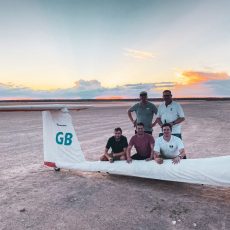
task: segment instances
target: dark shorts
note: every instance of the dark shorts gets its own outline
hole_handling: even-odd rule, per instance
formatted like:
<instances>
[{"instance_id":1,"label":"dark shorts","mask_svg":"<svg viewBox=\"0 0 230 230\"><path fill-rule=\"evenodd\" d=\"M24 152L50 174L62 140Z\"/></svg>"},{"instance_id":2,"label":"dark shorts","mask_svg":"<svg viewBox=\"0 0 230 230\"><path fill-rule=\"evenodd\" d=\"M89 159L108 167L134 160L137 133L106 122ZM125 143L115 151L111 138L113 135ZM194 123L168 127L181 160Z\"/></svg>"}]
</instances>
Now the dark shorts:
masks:
<instances>
[{"instance_id":1,"label":"dark shorts","mask_svg":"<svg viewBox=\"0 0 230 230\"><path fill-rule=\"evenodd\" d=\"M141 155L137 153L135 154L130 157L134 160L144 160L148 158L147 156L141 156Z\"/></svg>"},{"instance_id":2,"label":"dark shorts","mask_svg":"<svg viewBox=\"0 0 230 230\"><path fill-rule=\"evenodd\" d=\"M180 134L171 134L181 139L182 141L182 135ZM163 136L163 133L159 133L159 137Z\"/></svg>"},{"instance_id":3,"label":"dark shorts","mask_svg":"<svg viewBox=\"0 0 230 230\"><path fill-rule=\"evenodd\" d=\"M143 131L146 133L152 135L152 131ZM137 134L137 131L135 129L135 134Z\"/></svg>"}]
</instances>

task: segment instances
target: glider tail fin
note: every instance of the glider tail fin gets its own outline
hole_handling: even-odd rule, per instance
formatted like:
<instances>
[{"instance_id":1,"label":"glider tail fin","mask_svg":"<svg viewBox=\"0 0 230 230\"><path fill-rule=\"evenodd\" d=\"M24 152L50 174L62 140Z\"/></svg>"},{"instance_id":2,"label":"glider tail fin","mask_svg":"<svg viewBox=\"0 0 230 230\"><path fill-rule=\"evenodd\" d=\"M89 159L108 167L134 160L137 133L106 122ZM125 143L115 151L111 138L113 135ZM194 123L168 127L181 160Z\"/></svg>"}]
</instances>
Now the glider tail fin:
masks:
<instances>
[{"instance_id":1,"label":"glider tail fin","mask_svg":"<svg viewBox=\"0 0 230 230\"><path fill-rule=\"evenodd\" d=\"M75 131L73 126L71 117L66 108L60 111L42 111L43 125L43 137L44 159L44 164L51 167L61 167L61 164L68 164L79 163L85 161L85 158L83 153Z\"/></svg>"}]
</instances>

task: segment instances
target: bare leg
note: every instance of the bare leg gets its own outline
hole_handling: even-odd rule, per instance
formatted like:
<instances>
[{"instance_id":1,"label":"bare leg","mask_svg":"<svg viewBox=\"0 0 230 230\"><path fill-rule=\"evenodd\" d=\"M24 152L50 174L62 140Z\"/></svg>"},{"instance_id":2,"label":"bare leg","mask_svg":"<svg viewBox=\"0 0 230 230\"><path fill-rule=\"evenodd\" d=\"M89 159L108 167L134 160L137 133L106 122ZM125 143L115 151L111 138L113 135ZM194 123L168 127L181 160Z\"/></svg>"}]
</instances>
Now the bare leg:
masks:
<instances>
[{"instance_id":1,"label":"bare leg","mask_svg":"<svg viewBox=\"0 0 230 230\"><path fill-rule=\"evenodd\" d=\"M104 154L100 157L100 161L108 161L109 160L105 154Z\"/></svg>"},{"instance_id":2,"label":"bare leg","mask_svg":"<svg viewBox=\"0 0 230 230\"><path fill-rule=\"evenodd\" d=\"M126 155L122 155L121 157L120 155L120 160L126 160Z\"/></svg>"}]
</instances>

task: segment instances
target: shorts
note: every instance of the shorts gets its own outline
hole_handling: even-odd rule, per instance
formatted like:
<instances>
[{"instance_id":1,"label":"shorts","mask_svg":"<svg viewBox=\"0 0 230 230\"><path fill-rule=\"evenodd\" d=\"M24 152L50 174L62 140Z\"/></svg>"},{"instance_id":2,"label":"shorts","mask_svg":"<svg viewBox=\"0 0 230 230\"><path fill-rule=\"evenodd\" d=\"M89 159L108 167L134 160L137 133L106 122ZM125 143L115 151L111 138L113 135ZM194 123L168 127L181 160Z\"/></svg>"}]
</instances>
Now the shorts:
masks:
<instances>
[{"instance_id":1,"label":"shorts","mask_svg":"<svg viewBox=\"0 0 230 230\"><path fill-rule=\"evenodd\" d=\"M152 135L153 131L143 131L146 133ZM135 134L137 134L137 131L135 129Z\"/></svg>"},{"instance_id":2,"label":"shorts","mask_svg":"<svg viewBox=\"0 0 230 230\"><path fill-rule=\"evenodd\" d=\"M133 155L130 157L134 160L144 160L148 158L147 156L143 156L137 153Z\"/></svg>"}]
</instances>

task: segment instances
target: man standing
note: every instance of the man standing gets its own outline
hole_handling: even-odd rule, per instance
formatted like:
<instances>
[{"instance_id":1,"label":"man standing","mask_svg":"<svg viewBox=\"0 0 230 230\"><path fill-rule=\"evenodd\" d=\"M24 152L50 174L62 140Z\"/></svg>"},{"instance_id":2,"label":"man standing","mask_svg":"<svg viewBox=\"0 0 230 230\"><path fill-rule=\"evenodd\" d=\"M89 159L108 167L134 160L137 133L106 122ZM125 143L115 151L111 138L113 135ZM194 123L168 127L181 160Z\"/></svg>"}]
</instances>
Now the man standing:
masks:
<instances>
[{"instance_id":1,"label":"man standing","mask_svg":"<svg viewBox=\"0 0 230 230\"><path fill-rule=\"evenodd\" d=\"M162 164L163 163L163 159L172 159L172 162L175 164L179 163L181 159L185 159L186 157L185 151L184 149L184 145L181 139L175 136L171 135L172 130L172 126L170 124L166 123L162 125L162 128L163 136L157 138L155 143L154 150L154 159L158 164Z\"/></svg>"},{"instance_id":2,"label":"man standing","mask_svg":"<svg viewBox=\"0 0 230 230\"><path fill-rule=\"evenodd\" d=\"M110 161L111 164L114 160L125 160L126 158L126 150L128 145L126 137L122 135L122 131L120 127L114 129L114 136L110 137L107 142L104 153L100 158L101 161ZM108 152L110 148L112 149L111 153L108 153Z\"/></svg>"},{"instance_id":3,"label":"man standing","mask_svg":"<svg viewBox=\"0 0 230 230\"><path fill-rule=\"evenodd\" d=\"M128 116L136 129L136 127L137 123L141 123L140 122L144 124L144 131L147 133L152 135L152 125L153 115L156 114L157 114L157 109L155 105L147 100L147 92L143 91L141 92L140 93L140 102L132 106L128 111ZM136 114L136 120L133 119L132 112L135 112Z\"/></svg>"},{"instance_id":4,"label":"man standing","mask_svg":"<svg viewBox=\"0 0 230 230\"><path fill-rule=\"evenodd\" d=\"M127 149L127 162L130 163L132 162L132 159L137 160L149 160L153 159L154 155L153 154L154 140L153 136L144 132L144 124L142 123L137 123L136 128L137 133L131 138ZM134 145L135 148L137 153L132 156L131 155L131 150Z\"/></svg>"},{"instance_id":5,"label":"man standing","mask_svg":"<svg viewBox=\"0 0 230 230\"><path fill-rule=\"evenodd\" d=\"M163 96L164 102L161 104L160 105L158 109L157 118L155 122L154 122L152 126L155 126L156 122L157 123L162 127L163 124L168 123L172 126L172 135L176 136L182 139L181 131L181 127L180 123L184 121L185 119L183 110L179 103L176 102L172 100L172 95L170 90L167 90L163 91ZM159 136L161 136L164 134L160 133Z\"/></svg>"}]
</instances>

